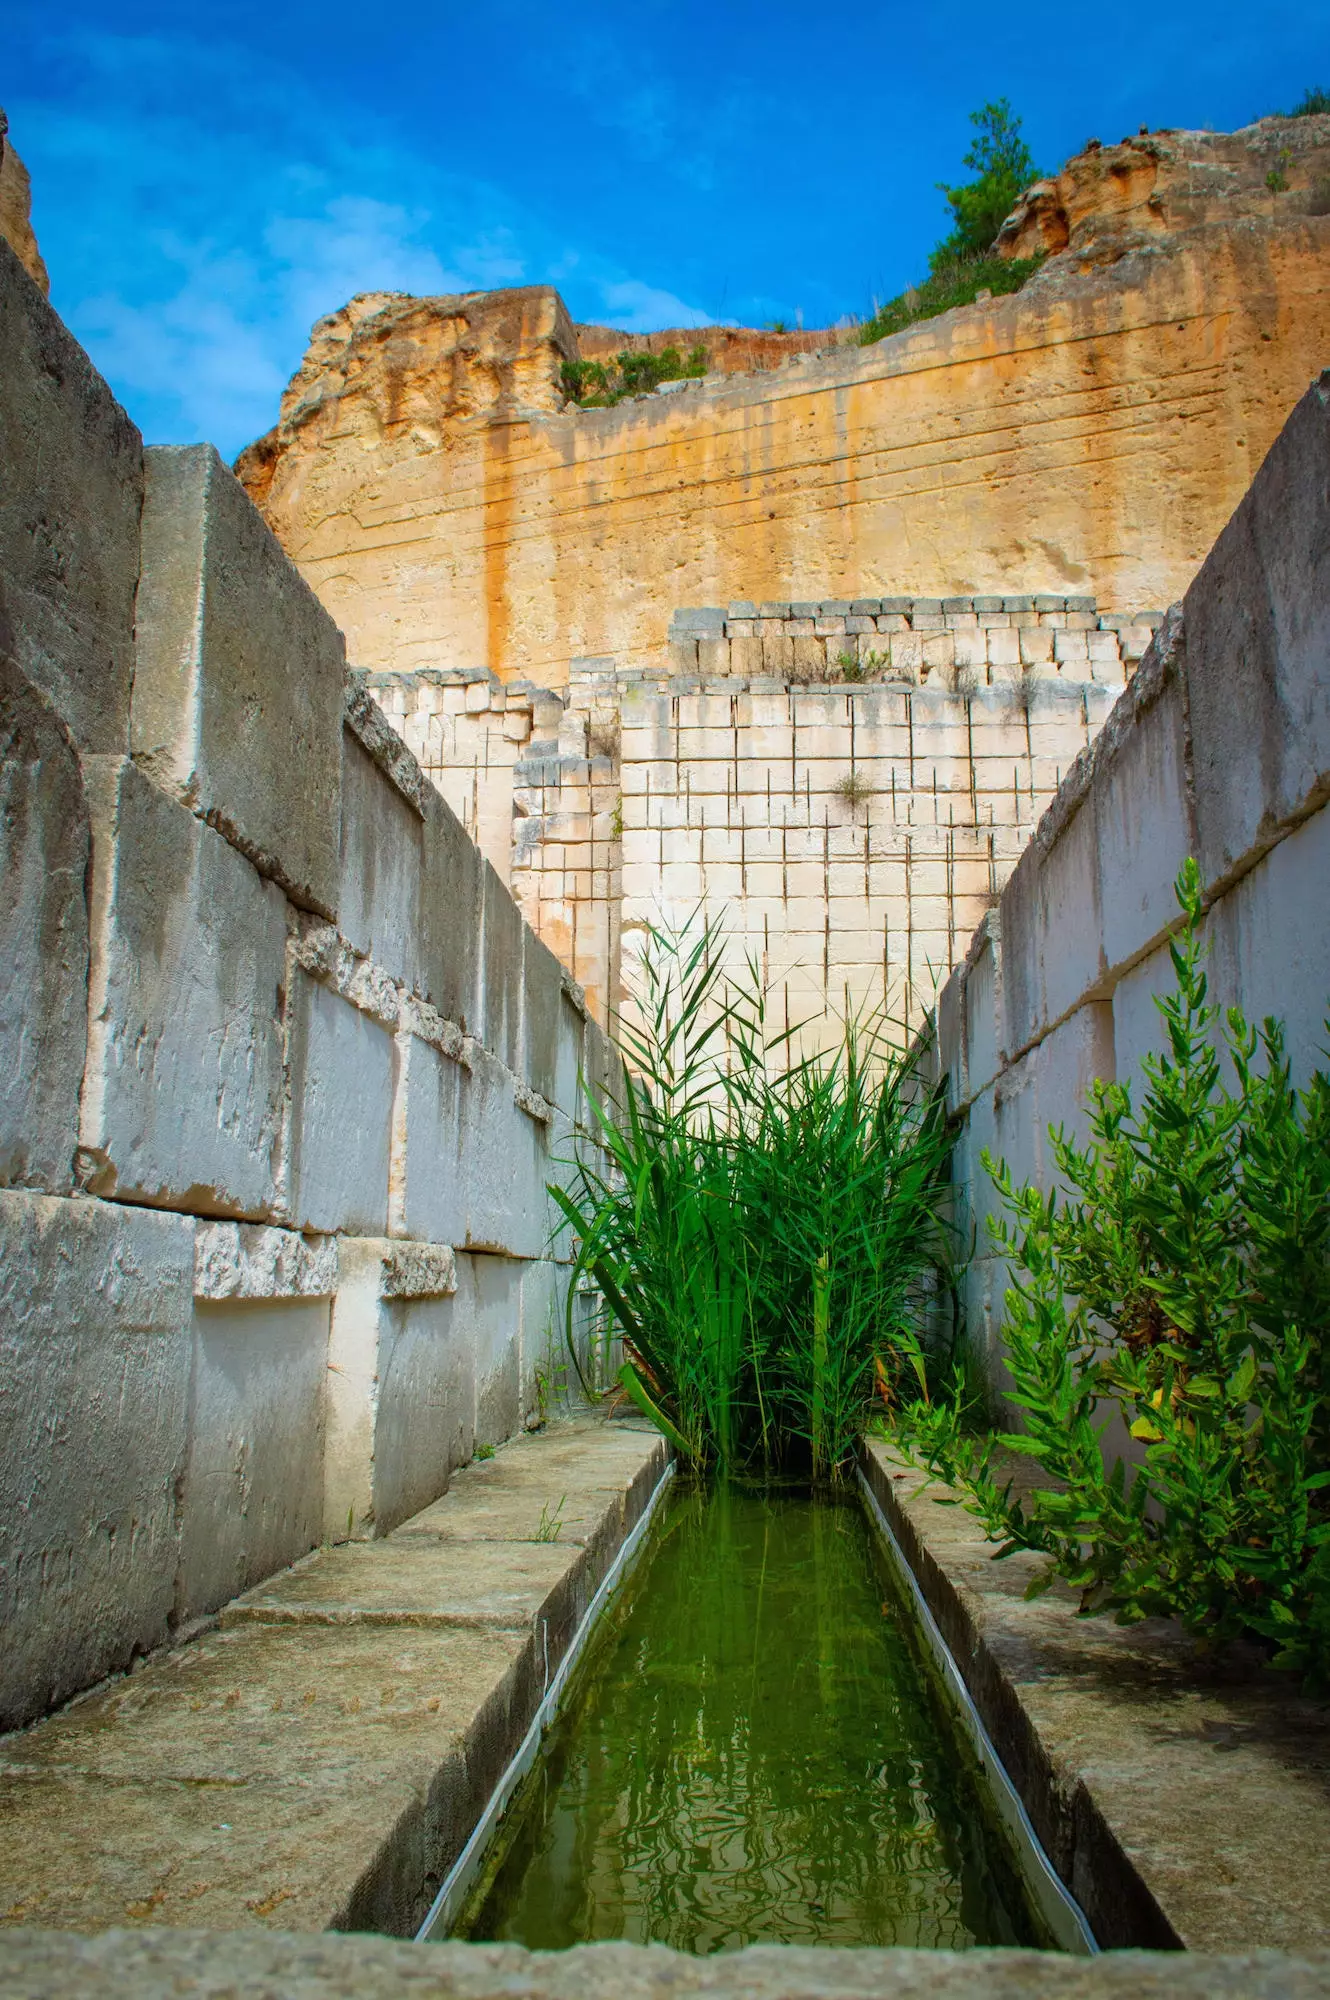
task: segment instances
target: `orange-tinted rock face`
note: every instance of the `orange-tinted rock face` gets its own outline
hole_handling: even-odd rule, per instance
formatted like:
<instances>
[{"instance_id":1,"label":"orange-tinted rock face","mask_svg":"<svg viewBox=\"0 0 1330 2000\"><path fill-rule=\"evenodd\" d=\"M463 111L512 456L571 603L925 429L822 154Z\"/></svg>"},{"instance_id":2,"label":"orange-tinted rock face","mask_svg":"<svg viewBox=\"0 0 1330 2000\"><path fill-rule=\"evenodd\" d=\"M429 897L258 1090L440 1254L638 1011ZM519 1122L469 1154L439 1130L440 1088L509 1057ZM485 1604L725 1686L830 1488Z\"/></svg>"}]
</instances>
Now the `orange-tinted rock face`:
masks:
<instances>
[{"instance_id":1,"label":"orange-tinted rock face","mask_svg":"<svg viewBox=\"0 0 1330 2000\"><path fill-rule=\"evenodd\" d=\"M783 331L736 327L673 328L647 334L628 334L612 328L578 323L575 328L581 358L588 360L610 360L623 351L660 353L671 345L686 356L697 344L705 348L709 372L726 374L756 372L775 368L792 355L812 353L844 342L849 330L829 329Z\"/></svg>"},{"instance_id":2,"label":"orange-tinted rock face","mask_svg":"<svg viewBox=\"0 0 1330 2000\"><path fill-rule=\"evenodd\" d=\"M1110 147L1093 140L1056 178L1038 182L1028 191L1000 232L997 249L1007 258L1068 251L1080 265L1112 262L1138 246L1165 247L1166 240L1201 226L1249 217L1263 221L1305 214L1330 170L1330 115L1295 119L1268 118L1236 134L1172 131L1141 134Z\"/></svg>"},{"instance_id":3,"label":"orange-tinted rock face","mask_svg":"<svg viewBox=\"0 0 1330 2000\"><path fill-rule=\"evenodd\" d=\"M1274 121L1233 136L1178 135L1081 156L1009 226L1008 245L1028 250L1034 229L1067 227L1067 244L1017 296L951 313L878 344L791 357L770 372L720 375L596 412L562 406L558 372L575 339L557 296L546 288L442 300L363 299L321 323L276 428L238 467L286 547L345 630L357 665L381 669L481 666L560 688L575 657L614 655L624 667L662 663L671 609L732 601L1007 591L1088 592L1105 611L1164 605L1180 596L1305 386L1330 354L1330 223L1308 199L1330 120ZM1273 195L1261 178L1284 148L1291 193Z\"/></svg>"},{"instance_id":4,"label":"orange-tinted rock face","mask_svg":"<svg viewBox=\"0 0 1330 2000\"><path fill-rule=\"evenodd\" d=\"M48 275L31 225L30 214L30 181L26 167L7 139L8 121L0 109L0 234L10 245L29 274L45 296L49 295Z\"/></svg>"}]
</instances>

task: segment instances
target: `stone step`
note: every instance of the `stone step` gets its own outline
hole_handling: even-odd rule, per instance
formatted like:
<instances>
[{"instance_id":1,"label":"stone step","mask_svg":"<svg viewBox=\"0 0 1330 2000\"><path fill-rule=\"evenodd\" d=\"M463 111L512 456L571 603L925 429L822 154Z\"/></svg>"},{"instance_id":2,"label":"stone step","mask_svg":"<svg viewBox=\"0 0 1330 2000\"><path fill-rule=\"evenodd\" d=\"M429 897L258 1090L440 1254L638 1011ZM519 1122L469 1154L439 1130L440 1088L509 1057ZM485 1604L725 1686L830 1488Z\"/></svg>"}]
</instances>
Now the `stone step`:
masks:
<instances>
[{"instance_id":1,"label":"stone step","mask_svg":"<svg viewBox=\"0 0 1330 2000\"><path fill-rule=\"evenodd\" d=\"M665 1470L666 1450L656 1433L584 1419L516 1440L456 1475L450 1492L386 1540L323 1549L227 1606L213 1630L96 1691L35 1728L0 1739L0 1930L32 1923L85 1933L116 1925L414 1931L521 1740L587 1605Z\"/></svg>"}]
</instances>

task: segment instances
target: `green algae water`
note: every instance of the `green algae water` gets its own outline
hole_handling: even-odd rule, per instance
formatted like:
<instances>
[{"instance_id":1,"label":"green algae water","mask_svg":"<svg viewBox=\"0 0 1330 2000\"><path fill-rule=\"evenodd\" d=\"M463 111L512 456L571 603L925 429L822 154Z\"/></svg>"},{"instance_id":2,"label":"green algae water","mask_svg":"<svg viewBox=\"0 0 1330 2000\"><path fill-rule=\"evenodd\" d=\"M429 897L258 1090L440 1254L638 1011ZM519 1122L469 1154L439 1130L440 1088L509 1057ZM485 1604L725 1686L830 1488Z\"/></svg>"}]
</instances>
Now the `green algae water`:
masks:
<instances>
[{"instance_id":1,"label":"green algae water","mask_svg":"<svg viewBox=\"0 0 1330 2000\"><path fill-rule=\"evenodd\" d=\"M708 1491L676 1487L666 1499L648 1551L623 1598L607 1615L541 1757L508 1811L488 1866L455 1935L552 1949L604 1938L657 1943L700 1954L757 1943L955 1947L1049 1943L979 1789L973 1758L921 1656L870 1524L856 1500L720 1487Z\"/></svg>"}]
</instances>

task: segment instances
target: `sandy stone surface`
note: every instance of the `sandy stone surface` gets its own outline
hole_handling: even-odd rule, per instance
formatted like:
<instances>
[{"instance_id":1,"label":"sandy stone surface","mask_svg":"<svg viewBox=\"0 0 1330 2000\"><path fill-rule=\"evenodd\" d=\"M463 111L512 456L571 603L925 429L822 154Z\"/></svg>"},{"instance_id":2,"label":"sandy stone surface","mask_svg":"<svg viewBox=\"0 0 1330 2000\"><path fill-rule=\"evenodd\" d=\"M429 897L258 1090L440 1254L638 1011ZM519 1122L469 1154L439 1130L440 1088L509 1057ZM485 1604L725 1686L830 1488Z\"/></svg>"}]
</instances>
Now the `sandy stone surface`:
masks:
<instances>
[{"instance_id":1,"label":"sandy stone surface","mask_svg":"<svg viewBox=\"0 0 1330 2000\"><path fill-rule=\"evenodd\" d=\"M0 1932L32 1924L91 1932L109 1925L374 1929L412 1934L525 1732L579 1614L647 1497L666 1461L656 1436L583 1422L512 1442L482 1464L486 1477L432 1507L427 1532L322 1551L228 1609L217 1628L0 1743ZM537 1543L542 1486L553 1507L565 1491L579 1533ZM0 1992L15 1990L0 1965Z\"/></svg>"},{"instance_id":2,"label":"sandy stone surface","mask_svg":"<svg viewBox=\"0 0 1330 2000\"><path fill-rule=\"evenodd\" d=\"M1310 2000L1330 1993L1330 1957L1252 1953L1230 1958L1125 1952L1088 1960L1016 1951L939 1952L758 1947L698 1960L661 1948L602 1943L559 1953L530 1953L512 1946L410 1944L375 1938L114 1930L88 1939L39 1930L0 1937L0 1985L15 2000L55 2000L75 1990L89 2000L116 2000L129 1991L143 2000L235 2000L377 2000L377 1996L437 1996L445 2000L681 2000L694 1995L716 2000Z\"/></svg>"},{"instance_id":3,"label":"sandy stone surface","mask_svg":"<svg viewBox=\"0 0 1330 2000\"><path fill-rule=\"evenodd\" d=\"M946 1501L946 1489L899 1465L881 1445L871 1445L871 1476L1009 1772L1019 1787L1041 1839L1104 1944L1175 1941L1199 1953L1270 1947L1296 1952L1330 1947L1330 1708L1301 1695L1295 1678L1266 1671L1249 1655L1207 1660L1176 1624L1156 1619L1131 1628L1076 1616L1074 1596L1059 1585L1029 1603L1023 1593L1041 1560L1018 1554L997 1562L972 1516Z\"/></svg>"}]
</instances>

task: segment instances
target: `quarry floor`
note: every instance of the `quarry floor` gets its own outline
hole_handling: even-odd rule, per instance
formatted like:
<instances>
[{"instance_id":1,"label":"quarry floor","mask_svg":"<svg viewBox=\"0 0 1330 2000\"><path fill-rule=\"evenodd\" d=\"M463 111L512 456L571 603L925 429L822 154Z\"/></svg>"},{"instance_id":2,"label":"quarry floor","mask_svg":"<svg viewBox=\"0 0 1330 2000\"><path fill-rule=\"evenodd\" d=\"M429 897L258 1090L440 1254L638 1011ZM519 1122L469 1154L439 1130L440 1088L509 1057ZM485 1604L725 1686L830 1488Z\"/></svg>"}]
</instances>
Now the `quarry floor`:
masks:
<instances>
[{"instance_id":1,"label":"quarry floor","mask_svg":"<svg viewBox=\"0 0 1330 2000\"><path fill-rule=\"evenodd\" d=\"M659 1948L601 1944L554 1955L486 1945L415 1945L409 1939L522 1737L591 1598L665 1473L666 1451L654 1432L587 1419L553 1425L459 1471L447 1495L382 1541L323 1549L227 1606L210 1631L0 1743L0 1990L6 1995L368 1996L419 1992L468 2000L652 2000L658 1995L764 2000L925 2000L1227 1995L1289 2000L1330 1992L1330 1713L1282 1677L1206 1662L1175 1628L1079 1620L1065 1593L1024 1601L1034 1558L992 1559L973 1519L878 1444L867 1449L864 1470L1046 1847L1106 1946L1149 1943L1163 1951L1108 1949L1096 1960L1022 1952L811 1951L773 1946L694 1960ZM557 1513L558 1539L538 1538Z\"/></svg>"}]
</instances>

